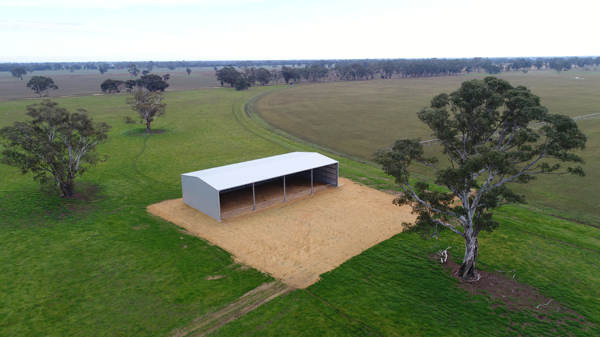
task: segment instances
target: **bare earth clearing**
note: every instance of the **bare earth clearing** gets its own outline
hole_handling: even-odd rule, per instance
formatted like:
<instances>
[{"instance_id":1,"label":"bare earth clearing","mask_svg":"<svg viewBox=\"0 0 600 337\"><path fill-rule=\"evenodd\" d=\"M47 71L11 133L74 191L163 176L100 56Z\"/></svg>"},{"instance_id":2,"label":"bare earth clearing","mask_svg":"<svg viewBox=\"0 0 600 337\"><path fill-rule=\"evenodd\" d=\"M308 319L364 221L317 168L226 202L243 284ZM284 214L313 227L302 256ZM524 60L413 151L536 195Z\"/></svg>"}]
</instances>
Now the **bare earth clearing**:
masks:
<instances>
[{"instance_id":1,"label":"bare earth clearing","mask_svg":"<svg viewBox=\"0 0 600 337\"><path fill-rule=\"evenodd\" d=\"M341 187L330 190L292 202L274 206L261 211L232 218L219 222L183 203L182 199L169 200L148 206L148 211L186 229L191 233L203 238L233 254L238 262L246 264L282 280L288 285L297 288L305 288L318 281L320 274L333 270L347 260L369 248L402 232L402 223L414 220L409 207L401 208L392 204L393 196L355 183L347 179L340 178Z\"/></svg>"}]
</instances>

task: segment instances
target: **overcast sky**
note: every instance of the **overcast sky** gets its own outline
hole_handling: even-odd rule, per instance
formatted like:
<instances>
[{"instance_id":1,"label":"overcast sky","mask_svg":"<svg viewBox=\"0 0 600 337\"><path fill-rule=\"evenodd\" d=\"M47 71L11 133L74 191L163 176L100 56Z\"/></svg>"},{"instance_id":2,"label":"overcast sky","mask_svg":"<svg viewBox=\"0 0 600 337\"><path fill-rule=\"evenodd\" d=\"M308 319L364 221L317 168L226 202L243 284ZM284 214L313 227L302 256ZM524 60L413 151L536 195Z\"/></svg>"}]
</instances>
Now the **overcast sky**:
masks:
<instances>
[{"instance_id":1,"label":"overcast sky","mask_svg":"<svg viewBox=\"0 0 600 337\"><path fill-rule=\"evenodd\" d=\"M361 0L303 0L297 1L261 0L0 0L0 33L2 43L0 62L190 60L323 59L376 58L426 58L538 56L585 56L600 55L600 44L597 39L600 10L600 1L552 1L506 0L502 1L438 0Z\"/></svg>"}]
</instances>

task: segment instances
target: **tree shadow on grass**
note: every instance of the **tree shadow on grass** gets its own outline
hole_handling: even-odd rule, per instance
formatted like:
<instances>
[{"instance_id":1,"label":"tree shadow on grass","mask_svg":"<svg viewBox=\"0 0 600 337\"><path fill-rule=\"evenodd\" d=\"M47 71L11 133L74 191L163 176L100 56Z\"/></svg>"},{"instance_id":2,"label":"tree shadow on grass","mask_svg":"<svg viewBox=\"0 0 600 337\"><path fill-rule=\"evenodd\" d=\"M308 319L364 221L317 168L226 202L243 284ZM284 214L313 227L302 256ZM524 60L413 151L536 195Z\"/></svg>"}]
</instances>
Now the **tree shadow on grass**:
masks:
<instances>
[{"instance_id":1,"label":"tree shadow on grass","mask_svg":"<svg viewBox=\"0 0 600 337\"><path fill-rule=\"evenodd\" d=\"M478 270L481 279L476 282L467 282L457 277L458 271L461 265L452 260L448 251L448 258L443 264L444 270L459 281L458 286L471 295L473 303L484 301L489 302L491 308L496 314L509 320L511 327L507 333L514 332L521 334L528 335L534 331L544 330L559 331L568 335L575 330L586 331L595 325L567 306L549 297L542 295L537 288L518 282L516 270L497 270L493 272ZM428 256L433 260L440 261L440 255L433 253Z\"/></svg>"},{"instance_id":2,"label":"tree shadow on grass","mask_svg":"<svg viewBox=\"0 0 600 337\"><path fill-rule=\"evenodd\" d=\"M65 198L56 194L49 196L38 189L32 188L28 190L15 191L6 193L0 200L0 228L20 228L25 229L43 227L51 227L61 223L70 222L76 223L79 220L84 219L96 211L101 207L101 201L106 198L101 194L101 189L99 185L86 182L77 182L75 186L75 193L73 197L69 198Z\"/></svg>"},{"instance_id":3,"label":"tree shadow on grass","mask_svg":"<svg viewBox=\"0 0 600 337\"><path fill-rule=\"evenodd\" d=\"M166 129L151 129L151 131L147 133L146 131L145 133L145 128L136 128L126 131L125 134L126 136L135 137L143 137L152 135L161 134L166 132Z\"/></svg>"}]
</instances>

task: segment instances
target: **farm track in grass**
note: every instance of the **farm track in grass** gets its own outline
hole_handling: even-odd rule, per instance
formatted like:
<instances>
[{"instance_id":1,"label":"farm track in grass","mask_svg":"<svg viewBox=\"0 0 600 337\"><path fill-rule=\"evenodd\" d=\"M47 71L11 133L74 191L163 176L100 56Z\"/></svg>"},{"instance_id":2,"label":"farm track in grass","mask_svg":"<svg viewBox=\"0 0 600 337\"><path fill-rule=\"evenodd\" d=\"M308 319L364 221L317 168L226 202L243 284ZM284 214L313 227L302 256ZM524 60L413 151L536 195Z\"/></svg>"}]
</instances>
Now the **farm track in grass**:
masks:
<instances>
[{"instance_id":1,"label":"farm track in grass","mask_svg":"<svg viewBox=\"0 0 600 337\"><path fill-rule=\"evenodd\" d=\"M294 289L278 282L270 282L262 285L250 291L242 296L236 301L230 304L226 307L218 311L206 314L194 320L193 324L182 329L179 329L172 333L171 337L182 337L186 336L193 337L197 337L204 336L209 333L230 322L267 303L278 296L284 296Z\"/></svg>"},{"instance_id":2,"label":"farm track in grass","mask_svg":"<svg viewBox=\"0 0 600 337\"><path fill-rule=\"evenodd\" d=\"M463 81L482 78L487 75L473 73L469 75L437 77L326 83L301 86L266 94L254 103L253 111L274 131L338 154L368 162L376 150L389 147L396 139L419 137L424 140L435 138L427 127L417 119L416 112L429 105L429 101L436 95L443 92L449 93L457 89ZM518 193L525 194L531 206L562 217L593 224L600 225L600 210L596 187L600 177L600 119L578 121L578 125L588 136L587 149L578 153L585 159L586 177L557 177L541 176L531 184L515 187ZM507 80L514 86L524 85L541 98L542 104L548 107L550 112L575 117L600 112L600 72L583 72L574 69L566 72L534 71L527 73L500 73L497 77ZM435 175L429 168L414 166L414 172L431 178ZM441 149L435 146L425 148L427 154L439 157Z\"/></svg>"},{"instance_id":3,"label":"farm track in grass","mask_svg":"<svg viewBox=\"0 0 600 337\"><path fill-rule=\"evenodd\" d=\"M54 99L70 111L84 107L95 120L111 124L110 140L99 148L100 154L108 154L110 159L86 173L79 188L94 186L94 198L69 200L39 194L37 184L11 167L0 165L0 239L4 245L0 260L0 336L55 336L76 335L123 336L163 336L192 325L197 318L226 308L251 290L276 280L255 270L238 265L231 254L145 212L148 204L181 197L180 173L295 151L316 151L312 147L269 133L243 111L248 100L277 87L255 87L239 93L229 88L165 93L168 114L151 125L166 132L143 139L143 127L122 124L123 116L133 114L125 103L125 95L93 96ZM280 296L207 334L213 336L370 336L374 331L383 336L518 336L560 335L599 336L600 308L598 301L600 229L541 214L527 209L508 207L497 213L500 230L480 238L479 268L489 271L517 269L515 280L539 289L540 294L567 306L583 318L584 324L576 322L562 324L568 314L555 312L544 316L534 310L514 312L500 305L492 307L485 293L472 296L458 287L458 282L428 255L447 245L463 247L458 237L444 234L437 245L409 234L398 234L322 275L322 280L307 289L319 299L302 290ZM340 162L340 175L380 190L395 190L393 181L376 168L330 154ZM0 127L25 119L25 107L33 101L0 101Z\"/></svg>"}]
</instances>

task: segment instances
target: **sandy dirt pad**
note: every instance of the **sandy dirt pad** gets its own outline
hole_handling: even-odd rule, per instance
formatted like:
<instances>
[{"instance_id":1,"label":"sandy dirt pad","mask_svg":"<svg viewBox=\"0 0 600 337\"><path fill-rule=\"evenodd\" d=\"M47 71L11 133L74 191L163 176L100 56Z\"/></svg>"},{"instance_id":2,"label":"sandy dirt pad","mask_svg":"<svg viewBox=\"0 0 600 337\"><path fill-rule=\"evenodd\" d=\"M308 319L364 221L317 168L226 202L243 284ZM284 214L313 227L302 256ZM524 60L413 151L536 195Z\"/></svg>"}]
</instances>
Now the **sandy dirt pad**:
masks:
<instances>
[{"instance_id":1,"label":"sandy dirt pad","mask_svg":"<svg viewBox=\"0 0 600 337\"><path fill-rule=\"evenodd\" d=\"M203 238L233 254L238 261L270 274L290 286L297 288L305 288L319 280L319 275L334 269L348 259L402 231L402 221L414 221L415 216L410 213L411 209L407 207L401 208L392 204L393 196L355 183L347 179L340 178L341 187L332 189L288 203L280 204L264 210L232 218L219 222L183 203L182 199L168 200L148 207L149 212L181 226L193 234Z\"/></svg>"}]
</instances>

